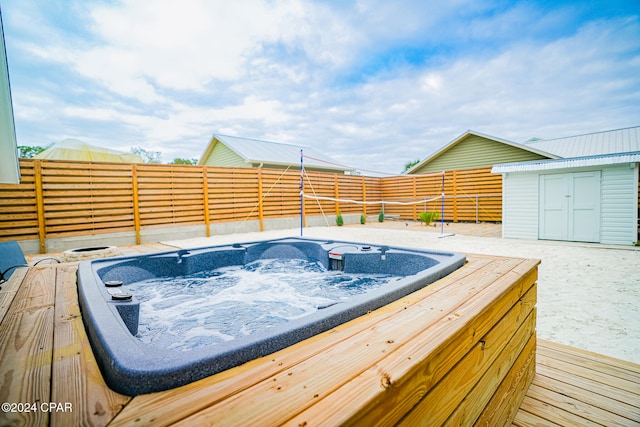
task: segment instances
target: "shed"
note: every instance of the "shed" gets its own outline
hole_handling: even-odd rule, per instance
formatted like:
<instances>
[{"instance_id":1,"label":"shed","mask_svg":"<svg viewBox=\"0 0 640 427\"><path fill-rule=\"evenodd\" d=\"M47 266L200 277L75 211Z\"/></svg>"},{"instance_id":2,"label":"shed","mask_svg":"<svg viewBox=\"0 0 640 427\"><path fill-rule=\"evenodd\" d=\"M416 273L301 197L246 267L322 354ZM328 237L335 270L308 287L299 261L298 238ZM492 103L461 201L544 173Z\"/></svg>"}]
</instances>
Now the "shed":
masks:
<instances>
[{"instance_id":1,"label":"shed","mask_svg":"<svg viewBox=\"0 0 640 427\"><path fill-rule=\"evenodd\" d=\"M206 149L200 159L197 165L237 167L262 167L283 169L289 167L300 167L300 152L302 149L304 156L303 162L306 170L338 173L343 174L351 169L340 165L334 160L308 146L275 142L220 134L214 134Z\"/></svg>"},{"instance_id":2,"label":"shed","mask_svg":"<svg viewBox=\"0 0 640 427\"><path fill-rule=\"evenodd\" d=\"M492 167L492 173L501 174L503 183L502 232L504 238L515 238L570 241L631 245L638 241L640 137L640 126L550 140L536 141L529 145L555 153L560 158L533 161L499 164Z\"/></svg>"}]
</instances>

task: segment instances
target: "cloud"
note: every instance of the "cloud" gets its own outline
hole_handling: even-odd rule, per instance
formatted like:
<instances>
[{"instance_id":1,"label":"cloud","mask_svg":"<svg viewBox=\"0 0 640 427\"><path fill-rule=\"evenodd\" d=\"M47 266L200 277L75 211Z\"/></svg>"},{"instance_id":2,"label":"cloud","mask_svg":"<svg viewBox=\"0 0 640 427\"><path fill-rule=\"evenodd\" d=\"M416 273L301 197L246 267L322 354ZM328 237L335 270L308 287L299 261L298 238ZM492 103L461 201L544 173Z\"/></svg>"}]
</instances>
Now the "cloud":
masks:
<instances>
[{"instance_id":1,"label":"cloud","mask_svg":"<svg viewBox=\"0 0 640 427\"><path fill-rule=\"evenodd\" d=\"M274 62L269 54L275 53L299 59L294 53L298 50L303 53L303 59L317 63L342 61L342 52L324 44L326 32L332 33L337 25L325 8L311 4L303 4L296 0L277 2L250 0L242 2L212 2L204 0L187 0L179 4L173 1L141 2L129 0L121 3L97 7L91 12L92 28L99 42L77 56L75 65L83 75L102 81L121 95L130 96L145 95L148 88L155 86L177 90L203 91L210 82L218 80L233 82L248 76L254 66L277 67L290 77L293 73L285 67L281 56ZM138 83L144 90L132 93L129 85L122 85L121 81Z\"/></svg>"},{"instance_id":2,"label":"cloud","mask_svg":"<svg viewBox=\"0 0 640 427\"><path fill-rule=\"evenodd\" d=\"M375 169L385 168L391 157L398 164L417 157L423 158L453 139L467 129L471 129L522 142L532 136L555 137L638 124L638 104L630 101L639 92L640 27L637 19L598 20L581 27L575 34L546 43L527 40L512 43L502 51L482 58L460 57L438 67L411 70L371 81L345 90L334 105L318 114L319 139L338 156L352 158L343 162L353 163L367 153L378 153Z\"/></svg>"},{"instance_id":3,"label":"cloud","mask_svg":"<svg viewBox=\"0 0 640 427\"><path fill-rule=\"evenodd\" d=\"M343 163L367 169L399 172L406 161L423 158L469 129L522 142L532 136L554 137L639 124L640 26L637 14L592 17L573 4L548 7L535 3L479 3L467 0L437 4L425 2L316 2L304 0L219 2L201 0L141 2L127 0L114 3L80 3L69 11L70 17L41 10L37 27L18 25L9 12L8 39L20 35L8 51L23 55L9 64L20 71L12 82L19 137L48 142L59 135L85 135L95 143L133 145L164 153L164 159L199 157L214 132L311 145ZM23 6L22 18L39 10L27 1L11 4L9 11ZM51 15L67 20L60 23L46 20Z\"/></svg>"},{"instance_id":4,"label":"cloud","mask_svg":"<svg viewBox=\"0 0 640 427\"><path fill-rule=\"evenodd\" d=\"M241 3L224 3L193 0L187 0L179 4L168 1L140 2L133 1L95 6L90 13L92 40L83 44L71 43L58 46L55 52L47 52L47 48L33 52L42 57L69 63L77 73L100 84L116 94L149 103L165 101L159 88L198 91L211 81L217 79L231 81L243 75L243 66L248 57L263 43L277 38L278 11L270 10L268 4L258 0Z\"/></svg>"}]
</instances>

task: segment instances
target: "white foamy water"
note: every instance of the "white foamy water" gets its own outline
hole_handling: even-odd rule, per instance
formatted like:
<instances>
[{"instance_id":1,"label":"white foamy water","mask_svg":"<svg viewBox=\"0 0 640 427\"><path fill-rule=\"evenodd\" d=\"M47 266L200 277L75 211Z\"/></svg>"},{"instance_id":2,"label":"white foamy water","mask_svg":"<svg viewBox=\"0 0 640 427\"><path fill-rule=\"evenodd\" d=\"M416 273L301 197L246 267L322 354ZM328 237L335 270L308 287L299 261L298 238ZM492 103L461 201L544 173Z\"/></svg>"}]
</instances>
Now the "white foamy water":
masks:
<instances>
[{"instance_id":1,"label":"white foamy water","mask_svg":"<svg viewBox=\"0 0 640 427\"><path fill-rule=\"evenodd\" d=\"M327 271L320 263L297 259L269 259L257 261L243 266L232 266L184 277L152 279L127 285L127 292L133 293L140 302L140 319L137 337L142 341L164 349L190 350L199 347L231 340L308 315L318 310L355 295L374 289L399 278L392 276L358 274L352 275L337 271Z\"/></svg>"}]
</instances>

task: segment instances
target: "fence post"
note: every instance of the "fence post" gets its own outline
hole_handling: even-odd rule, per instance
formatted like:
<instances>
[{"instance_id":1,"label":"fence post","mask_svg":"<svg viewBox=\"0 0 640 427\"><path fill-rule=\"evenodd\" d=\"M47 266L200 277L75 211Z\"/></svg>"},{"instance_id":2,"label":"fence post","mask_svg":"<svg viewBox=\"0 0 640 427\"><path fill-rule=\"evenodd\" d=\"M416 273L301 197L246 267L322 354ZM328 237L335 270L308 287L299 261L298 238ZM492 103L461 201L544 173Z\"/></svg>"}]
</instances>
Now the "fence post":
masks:
<instances>
[{"instance_id":1,"label":"fence post","mask_svg":"<svg viewBox=\"0 0 640 427\"><path fill-rule=\"evenodd\" d=\"M479 208L479 204L478 195L475 196L475 200L476 206L475 205L476 215L476 223L479 223L479 212L478 214Z\"/></svg>"},{"instance_id":2,"label":"fence post","mask_svg":"<svg viewBox=\"0 0 640 427\"><path fill-rule=\"evenodd\" d=\"M412 198L415 200L417 197L417 176L413 174L413 186L412 191L413 189ZM413 203L413 221L417 220L417 205Z\"/></svg>"},{"instance_id":3,"label":"fence post","mask_svg":"<svg viewBox=\"0 0 640 427\"><path fill-rule=\"evenodd\" d=\"M454 170L452 176L453 174L453 221L454 223L458 222L457 199L458 201L457 194L457 171Z\"/></svg>"},{"instance_id":4,"label":"fence post","mask_svg":"<svg viewBox=\"0 0 640 427\"><path fill-rule=\"evenodd\" d=\"M338 176L334 174L334 195L335 199L338 199L339 199L339 189ZM337 216L340 211L339 202L336 200L335 203L335 215Z\"/></svg>"},{"instance_id":5,"label":"fence post","mask_svg":"<svg viewBox=\"0 0 640 427\"><path fill-rule=\"evenodd\" d=\"M362 196L363 202L366 202L363 205L363 214L366 222L367 213L366 194L366 180L364 176L362 176Z\"/></svg>"},{"instance_id":6,"label":"fence post","mask_svg":"<svg viewBox=\"0 0 640 427\"><path fill-rule=\"evenodd\" d=\"M211 237L210 223L209 206L208 187L208 183L207 166L202 165L203 189L203 195L204 213L204 217L206 229L206 237Z\"/></svg>"},{"instance_id":7,"label":"fence post","mask_svg":"<svg viewBox=\"0 0 640 427\"><path fill-rule=\"evenodd\" d=\"M138 181L137 168L136 164L131 164L132 180L132 190L133 202L134 224L136 245L141 245L140 219L139 206L138 185Z\"/></svg>"},{"instance_id":8,"label":"fence post","mask_svg":"<svg viewBox=\"0 0 640 427\"><path fill-rule=\"evenodd\" d=\"M259 224L260 232L264 231L263 205L263 191L262 172L262 168L258 168L258 208Z\"/></svg>"},{"instance_id":9,"label":"fence post","mask_svg":"<svg viewBox=\"0 0 640 427\"><path fill-rule=\"evenodd\" d=\"M36 197L37 218L38 226L38 232L40 248L40 253L46 253L46 240L45 225L44 206L43 193L41 160L34 160L34 177Z\"/></svg>"}]
</instances>

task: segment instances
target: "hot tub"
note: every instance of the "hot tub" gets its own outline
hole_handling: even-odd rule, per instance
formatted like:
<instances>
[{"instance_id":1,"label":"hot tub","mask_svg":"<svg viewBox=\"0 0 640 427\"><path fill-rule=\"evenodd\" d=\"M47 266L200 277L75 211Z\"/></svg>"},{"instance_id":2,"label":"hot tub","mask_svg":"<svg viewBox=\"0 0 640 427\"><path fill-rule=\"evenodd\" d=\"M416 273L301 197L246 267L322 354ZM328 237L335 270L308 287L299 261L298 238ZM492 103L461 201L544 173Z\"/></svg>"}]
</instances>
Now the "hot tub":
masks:
<instances>
[{"instance_id":1,"label":"hot tub","mask_svg":"<svg viewBox=\"0 0 640 427\"><path fill-rule=\"evenodd\" d=\"M298 238L281 239L167 252L154 254L87 261L80 263L78 271L79 301L86 330L93 350L106 382L114 391L133 396L177 387L269 354L337 326L409 294L445 276L463 265L467 259L460 254L349 242ZM158 280L168 285L185 277L197 277L200 281L225 274L230 269L252 270L255 263L264 260L284 260L278 268L294 259L312 263L314 274L326 273L344 280L342 276L388 277L388 283L375 285L371 290L366 289L367 279L361 292L331 302L331 289L321 291L323 298L310 313L300 315L284 322L275 323L258 330L245 331L238 336L217 340L200 339L194 348L173 348L146 341L140 332L142 295L146 284ZM310 276L319 283L325 283L319 276ZM174 300L167 300L163 305L172 306ZM230 316L236 315L231 307Z\"/></svg>"}]
</instances>

